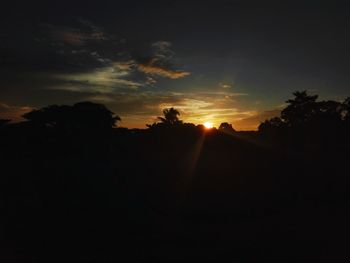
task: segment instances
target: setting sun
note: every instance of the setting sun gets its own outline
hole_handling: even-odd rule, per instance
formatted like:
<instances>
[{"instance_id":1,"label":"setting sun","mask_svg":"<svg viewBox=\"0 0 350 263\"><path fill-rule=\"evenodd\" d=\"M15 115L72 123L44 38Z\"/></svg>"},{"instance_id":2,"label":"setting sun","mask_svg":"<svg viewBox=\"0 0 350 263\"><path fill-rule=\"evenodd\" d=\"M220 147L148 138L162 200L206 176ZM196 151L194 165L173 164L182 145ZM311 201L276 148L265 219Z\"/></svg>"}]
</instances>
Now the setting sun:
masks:
<instances>
[{"instance_id":1,"label":"setting sun","mask_svg":"<svg viewBox=\"0 0 350 263\"><path fill-rule=\"evenodd\" d=\"M213 128L213 123L211 122L205 122L204 125L206 129L210 129Z\"/></svg>"}]
</instances>

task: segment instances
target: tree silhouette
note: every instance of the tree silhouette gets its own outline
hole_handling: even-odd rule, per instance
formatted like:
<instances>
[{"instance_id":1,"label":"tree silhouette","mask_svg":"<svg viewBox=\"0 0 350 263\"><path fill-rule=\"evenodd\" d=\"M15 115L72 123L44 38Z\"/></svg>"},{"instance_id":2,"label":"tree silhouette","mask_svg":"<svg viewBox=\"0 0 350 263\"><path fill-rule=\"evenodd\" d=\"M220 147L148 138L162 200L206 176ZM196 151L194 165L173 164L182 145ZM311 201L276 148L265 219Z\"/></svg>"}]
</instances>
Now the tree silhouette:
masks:
<instances>
[{"instance_id":1,"label":"tree silhouette","mask_svg":"<svg viewBox=\"0 0 350 263\"><path fill-rule=\"evenodd\" d=\"M221 131L225 133L234 133L235 131L235 129L231 126L233 125L226 122L222 122L224 123L221 123L219 127L219 131Z\"/></svg>"},{"instance_id":2,"label":"tree silhouette","mask_svg":"<svg viewBox=\"0 0 350 263\"><path fill-rule=\"evenodd\" d=\"M261 123L258 128L259 132L264 133L271 133L271 131L275 130L279 130L284 127L285 127L285 123L282 119L278 117L274 117L269 120L267 120Z\"/></svg>"},{"instance_id":3,"label":"tree silhouette","mask_svg":"<svg viewBox=\"0 0 350 263\"><path fill-rule=\"evenodd\" d=\"M75 114L75 119L80 121L78 123L84 127L89 127L93 126L101 128L111 128L116 127L118 121L121 121L121 118L118 116L114 116L115 114L108 109L102 104L100 104L89 102L81 102L73 105L73 109Z\"/></svg>"},{"instance_id":4,"label":"tree silhouette","mask_svg":"<svg viewBox=\"0 0 350 263\"><path fill-rule=\"evenodd\" d=\"M180 114L180 112L174 108L172 107L173 108L164 109L163 112L164 117L158 117L159 120L164 124L168 125L173 126L173 125L182 124L182 122L178 117Z\"/></svg>"},{"instance_id":5,"label":"tree silhouette","mask_svg":"<svg viewBox=\"0 0 350 263\"><path fill-rule=\"evenodd\" d=\"M342 117L346 122L350 122L350 97L347 97L343 103L342 106Z\"/></svg>"},{"instance_id":6,"label":"tree silhouette","mask_svg":"<svg viewBox=\"0 0 350 263\"><path fill-rule=\"evenodd\" d=\"M29 112L24 114L22 117L32 123L37 125L41 125L51 127L59 127L70 126L74 118L72 108L71 106L63 105L52 105L37 110L33 110Z\"/></svg>"},{"instance_id":7,"label":"tree silhouette","mask_svg":"<svg viewBox=\"0 0 350 263\"><path fill-rule=\"evenodd\" d=\"M316 101L319 95L309 96L306 91L297 91L293 93L296 98L285 101L289 104L281 113L281 119L289 126L296 126L301 125L309 121L312 117L317 111L317 106Z\"/></svg>"},{"instance_id":8,"label":"tree silhouette","mask_svg":"<svg viewBox=\"0 0 350 263\"><path fill-rule=\"evenodd\" d=\"M307 125L312 128L318 128L332 125L336 125L342 121L342 112L345 104L335 101L330 100L326 101L316 101L318 97L317 95L311 96L307 95L306 91L292 93L296 97L286 102L290 104L281 112L281 119L287 126L292 127L297 127L301 125Z\"/></svg>"},{"instance_id":9,"label":"tree silhouette","mask_svg":"<svg viewBox=\"0 0 350 263\"><path fill-rule=\"evenodd\" d=\"M325 101L317 102L317 110L315 114L313 119L313 123L324 126L336 125L336 123L340 123L342 120L342 103L334 101L328 100L330 101Z\"/></svg>"},{"instance_id":10,"label":"tree silhouette","mask_svg":"<svg viewBox=\"0 0 350 263\"><path fill-rule=\"evenodd\" d=\"M107 109L104 105L90 102L81 102L73 105L74 106L60 105L53 105L37 110L33 110L23 115L23 118L34 124L42 126L63 129L109 129L116 126L117 122L121 120L119 116L115 116L114 113Z\"/></svg>"},{"instance_id":11,"label":"tree silhouette","mask_svg":"<svg viewBox=\"0 0 350 263\"><path fill-rule=\"evenodd\" d=\"M343 128L345 123L345 127L350 127L348 120L349 120L350 98L347 98L343 103L331 100L323 101L317 101L318 95L309 96L306 91L298 92L300 91L293 93L294 98L287 101L288 104L286 108L282 110L281 117L275 117L260 124L259 129L259 133L275 141L284 138L283 140L290 142L290 145L303 145L309 147L317 148L323 147L328 148L332 145L340 145L341 137L345 132Z\"/></svg>"}]
</instances>

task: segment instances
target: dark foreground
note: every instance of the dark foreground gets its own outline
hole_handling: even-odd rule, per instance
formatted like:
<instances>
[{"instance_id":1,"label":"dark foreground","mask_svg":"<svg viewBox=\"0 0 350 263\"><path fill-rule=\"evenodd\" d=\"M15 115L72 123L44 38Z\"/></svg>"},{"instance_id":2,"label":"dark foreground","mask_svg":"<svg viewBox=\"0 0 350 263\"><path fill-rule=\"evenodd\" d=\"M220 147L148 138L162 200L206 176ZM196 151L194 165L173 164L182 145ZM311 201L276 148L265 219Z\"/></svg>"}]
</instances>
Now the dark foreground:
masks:
<instances>
[{"instance_id":1,"label":"dark foreground","mask_svg":"<svg viewBox=\"0 0 350 263\"><path fill-rule=\"evenodd\" d=\"M294 148L292 141L286 144L274 144L256 133L225 133L214 130L206 132L199 128L187 127L133 131L120 129L101 134L97 132L63 135L52 130L37 130L26 126L4 129L1 133L1 206L3 222L1 226L1 262L227 262L340 262L348 258L349 216L349 143L310 145L303 143Z\"/></svg>"}]
</instances>

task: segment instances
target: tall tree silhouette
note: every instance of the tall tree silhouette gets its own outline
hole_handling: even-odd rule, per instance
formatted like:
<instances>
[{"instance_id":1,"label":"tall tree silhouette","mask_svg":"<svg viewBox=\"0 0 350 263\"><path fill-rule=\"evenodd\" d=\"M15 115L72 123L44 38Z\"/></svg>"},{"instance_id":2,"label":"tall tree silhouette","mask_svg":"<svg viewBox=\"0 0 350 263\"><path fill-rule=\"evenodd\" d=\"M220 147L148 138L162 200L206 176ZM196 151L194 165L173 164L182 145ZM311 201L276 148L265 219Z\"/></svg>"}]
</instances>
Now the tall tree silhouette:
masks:
<instances>
[{"instance_id":1,"label":"tall tree silhouette","mask_svg":"<svg viewBox=\"0 0 350 263\"><path fill-rule=\"evenodd\" d=\"M163 123L167 125L171 125L182 124L182 122L179 118L178 116L180 116L180 112L174 108L167 108L169 109L164 109L163 112L164 117L158 117L159 120Z\"/></svg>"},{"instance_id":2,"label":"tall tree silhouette","mask_svg":"<svg viewBox=\"0 0 350 263\"><path fill-rule=\"evenodd\" d=\"M297 126L305 123L309 121L317 111L317 106L316 101L319 95L309 96L306 91L297 91L293 93L296 98L285 101L289 104L281 113L281 117L284 122L289 126Z\"/></svg>"}]
</instances>

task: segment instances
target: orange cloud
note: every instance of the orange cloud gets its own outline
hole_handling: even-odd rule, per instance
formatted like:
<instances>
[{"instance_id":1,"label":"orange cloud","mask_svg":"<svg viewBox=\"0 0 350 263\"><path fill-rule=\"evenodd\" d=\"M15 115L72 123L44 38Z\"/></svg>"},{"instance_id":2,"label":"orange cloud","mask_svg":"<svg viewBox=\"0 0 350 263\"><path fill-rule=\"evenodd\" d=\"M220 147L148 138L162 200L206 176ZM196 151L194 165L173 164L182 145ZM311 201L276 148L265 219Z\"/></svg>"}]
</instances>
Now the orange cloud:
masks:
<instances>
[{"instance_id":1,"label":"orange cloud","mask_svg":"<svg viewBox=\"0 0 350 263\"><path fill-rule=\"evenodd\" d=\"M172 79L176 79L185 77L189 75L190 75L190 73L185 71L177 70L172 70L160 65L157 65L157 59L152 59L150 62L142 64L138 64L137 68L140 71L147 74L156 75L169 78Z\"/></svg>"}]
</instances>

